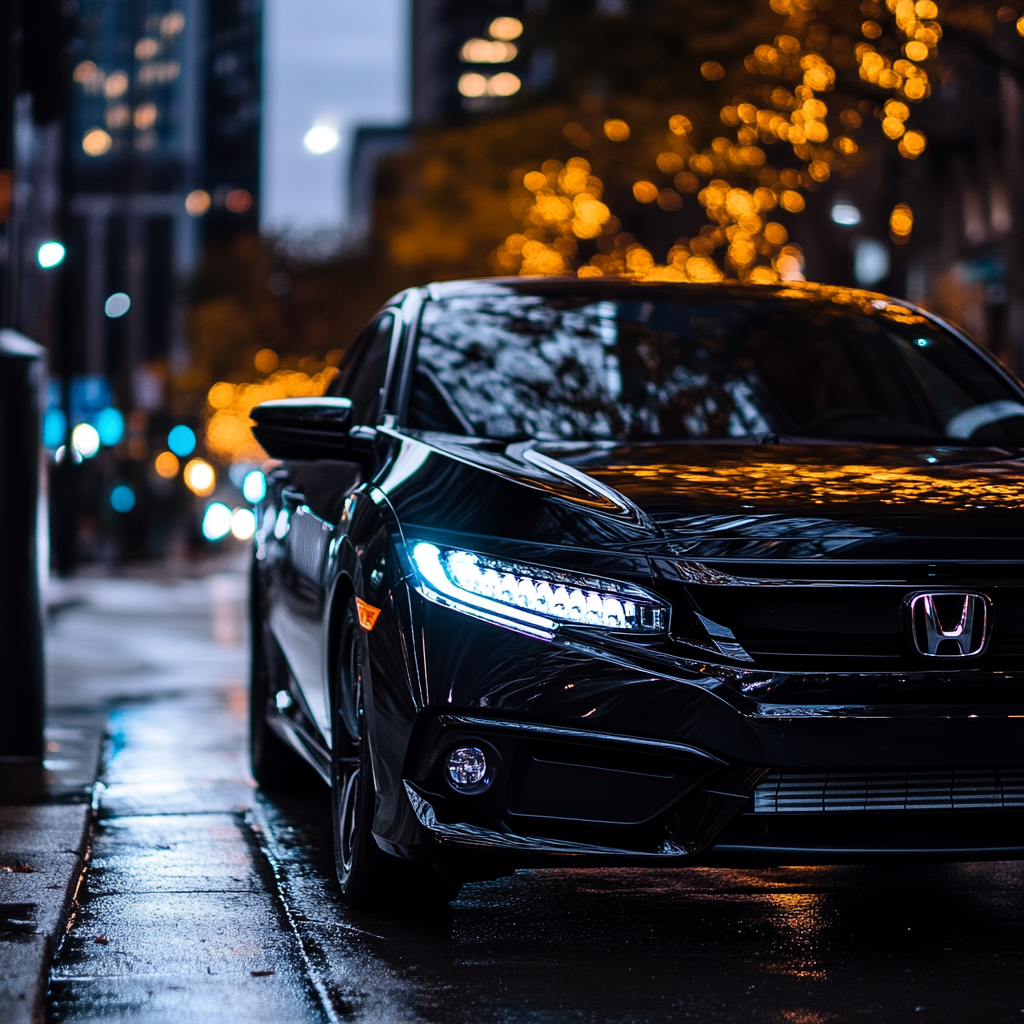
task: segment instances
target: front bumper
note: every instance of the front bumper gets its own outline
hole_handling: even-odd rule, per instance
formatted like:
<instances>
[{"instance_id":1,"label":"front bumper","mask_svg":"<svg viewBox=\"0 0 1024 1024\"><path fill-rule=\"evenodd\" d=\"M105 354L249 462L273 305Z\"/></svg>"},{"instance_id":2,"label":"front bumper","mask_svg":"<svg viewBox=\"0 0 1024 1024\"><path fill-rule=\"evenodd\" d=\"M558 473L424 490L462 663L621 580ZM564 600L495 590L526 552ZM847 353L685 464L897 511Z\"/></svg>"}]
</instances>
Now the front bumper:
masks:
<instances>
[{"instance_id":1,"label":"front bumper","mask_svg":"<svg viewBox=\"0 0 1024 1024\"><path fill-rule=\"evenodd\" d=\"M991 807L825 809L793 815L755 809L755 790L771 772L815 773L1014 769L1024 763L1024 672L990 679L983 673L900 675L786 675L662 657L662 653L624 644L604 649L572 641L548 642L431 606L421 607L428 703L413 727L389 826L375 830L382 846L405 857L437 863L490 863L517 866L575 863L768 863L903 856L965 859L1024 856L1024 807L1011 802ZM500 781L487 795L459 795L443 779L442 757L455 743L489 743L501 767ZM942 704L905 698L926 694L930 680L943 695ZM843 692L844 702L825 702L830 688ZM764 697L784 693L785 702Z\"/></svg>"}]
</instances>

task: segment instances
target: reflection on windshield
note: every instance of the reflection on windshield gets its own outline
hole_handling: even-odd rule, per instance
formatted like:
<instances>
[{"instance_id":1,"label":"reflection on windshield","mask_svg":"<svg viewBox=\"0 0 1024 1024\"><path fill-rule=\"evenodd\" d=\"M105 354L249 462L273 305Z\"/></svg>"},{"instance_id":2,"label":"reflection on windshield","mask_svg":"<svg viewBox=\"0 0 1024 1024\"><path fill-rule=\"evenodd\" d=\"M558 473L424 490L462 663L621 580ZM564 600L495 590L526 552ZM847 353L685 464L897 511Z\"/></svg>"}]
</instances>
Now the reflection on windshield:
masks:
<instances>
[{"instance_id":1,"label":"reflection on windshield","mask_svg":"<svg viewBox=\"0 0 1024 1024\"><path fill-rule=\"evenodd\" d=\"M767 433L897 443L955 443L1024 445L1024 401L1006 380L965 345L929 322L904 323L857 308L735 293L692 299L613 297L596 300L593 294L534 295L497 288L493 294L446 298L426 305L419 340L410 427L507 439L627 440L736 438Z\"/></svg>"}]
</instances>

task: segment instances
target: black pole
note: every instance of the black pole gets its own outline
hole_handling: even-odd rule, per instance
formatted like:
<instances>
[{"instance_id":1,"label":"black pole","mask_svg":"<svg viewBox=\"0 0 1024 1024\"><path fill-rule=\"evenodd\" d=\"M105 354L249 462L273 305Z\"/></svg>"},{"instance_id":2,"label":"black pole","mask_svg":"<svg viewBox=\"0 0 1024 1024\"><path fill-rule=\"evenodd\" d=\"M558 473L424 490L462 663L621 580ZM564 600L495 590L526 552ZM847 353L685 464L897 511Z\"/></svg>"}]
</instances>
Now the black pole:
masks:
<instances>
[{"instance_id":1,"label":"black pole","mask_svg":"<svg viewBox=\"0 0 1024 1024\"><path fill-rule=\"evenodd\" d=\"M0 330L0 653L0 795L5 799L30 799L43 792L44 665L40 595L39 522L41 514L40 488L41 448L41 400L44 349L13 330Z\"/></svg>"}]
</instances>

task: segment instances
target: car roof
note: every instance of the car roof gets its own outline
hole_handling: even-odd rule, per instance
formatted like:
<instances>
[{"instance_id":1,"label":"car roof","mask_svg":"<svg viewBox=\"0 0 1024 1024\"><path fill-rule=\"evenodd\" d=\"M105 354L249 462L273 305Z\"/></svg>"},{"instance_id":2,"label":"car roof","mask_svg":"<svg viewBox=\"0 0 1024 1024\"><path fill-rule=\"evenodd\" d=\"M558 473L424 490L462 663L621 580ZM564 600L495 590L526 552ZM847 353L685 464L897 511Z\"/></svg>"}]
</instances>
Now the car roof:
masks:
<instances>
[{"instance_id":1,"label":"car roof","mask_svg":"<svg viewBox=\"0 0 1024 1024\"><path fill-rule=\"evenodd\" d=\"M452 298L506 294L510 291L537 295L570 293L576 295L591 293L597 296L657 294L667 297L770 297L857 305L882 309L891 303L903 309L918 311L912 303L867 290L819 284L814 282L790 282L774 285L746 285L736 281L713 283L692 283L657 281L641 281L619 277L591 277L559 276L555 277L499 277L436 282L425 287L426 297L435 300Z\"/></svg>"}]
</instances>

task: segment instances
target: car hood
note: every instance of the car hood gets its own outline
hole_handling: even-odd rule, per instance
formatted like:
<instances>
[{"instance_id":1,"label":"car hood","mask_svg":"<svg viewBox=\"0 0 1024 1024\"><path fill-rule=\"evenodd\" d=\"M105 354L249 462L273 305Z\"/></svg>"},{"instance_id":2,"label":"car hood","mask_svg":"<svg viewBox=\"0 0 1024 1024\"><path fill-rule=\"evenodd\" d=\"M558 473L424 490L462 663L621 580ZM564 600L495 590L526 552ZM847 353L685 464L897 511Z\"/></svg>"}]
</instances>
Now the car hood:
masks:
<instances>
[{"instance_id":1,"label":"car hood","mask_svg":"<svg viewBox=\"0 0 1024 1024\"><path fill-rule=\"evenodd\" d=\"M541 451L617 493L641 510L677 550L704 557L813 557L818 556L926 558L1024 558L1024 461L997 450L944 447L915 448L879 445L674 443L625 445L572 451L541 445ZM955 551L927 542L957 539Z\"/></svg>"},{"instance_id":2,"label":"car hood","mask_svg":"<svg viewBox=\"0 0 1024 1024\"><path fill-rule=\"evenodd\" d=\"M402 452L381 487L400 507L403 522L524 542L715 559L821 558L948 561L1024 559L1024 460L997 449L806 443L759 444L738 442L605 444L523 443L504 446L475 439L417 433L405 436Z\"/></svg>"}]
</instances>

